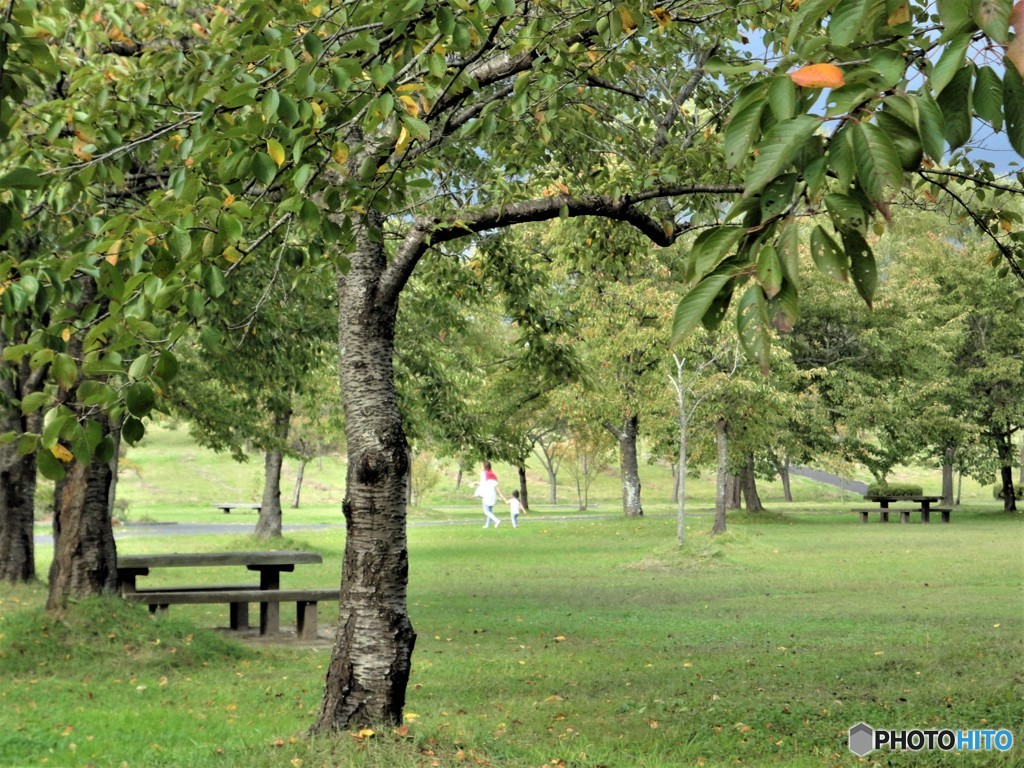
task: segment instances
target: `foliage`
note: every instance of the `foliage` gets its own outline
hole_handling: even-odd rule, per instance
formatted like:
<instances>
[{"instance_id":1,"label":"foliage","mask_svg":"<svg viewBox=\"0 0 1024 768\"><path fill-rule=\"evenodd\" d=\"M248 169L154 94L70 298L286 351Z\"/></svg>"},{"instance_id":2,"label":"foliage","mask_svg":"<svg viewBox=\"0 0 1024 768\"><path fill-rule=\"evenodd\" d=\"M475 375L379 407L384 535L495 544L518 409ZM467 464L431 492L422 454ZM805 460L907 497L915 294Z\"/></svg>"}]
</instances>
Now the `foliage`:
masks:
<instances>
[{"instance_id":1,"label":"foliage","mask_svg":"<svg viewBox=\"0 0 1024 768\"><path fill-rule=\"evenodd\" d=\"M908 496L919 496L923 494L923 488L919 485L909 483L891 482L875 483L869 484L866 495L870 496L875 495Z\"/></svg>"},{"instance_id":2,"label":"foliage","mask_svg":"<svg viewBox=\"0 0 1024 768\"><path fill-rule=\"evenodd\" d=\"M1004 499L1004 489L1002 485L999 484L992 486L992 490L993 498L1000 500ZM1024 487L1015 484L1014 489L1015 498L1019 500L1024 499Z\"/></svg>"}]
</instances>

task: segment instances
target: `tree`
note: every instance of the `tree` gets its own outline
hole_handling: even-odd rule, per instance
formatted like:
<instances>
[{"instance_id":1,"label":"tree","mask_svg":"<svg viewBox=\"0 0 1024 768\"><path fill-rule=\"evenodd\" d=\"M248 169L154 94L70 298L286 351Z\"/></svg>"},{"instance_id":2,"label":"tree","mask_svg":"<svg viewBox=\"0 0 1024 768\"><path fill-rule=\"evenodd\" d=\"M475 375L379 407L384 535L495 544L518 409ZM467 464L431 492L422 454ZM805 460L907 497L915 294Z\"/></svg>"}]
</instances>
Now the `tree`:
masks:
<instances>
[{"instance_id":1,"label":"tree","mask_svg":"<svg viewBox=\"0 0 1024 768\"><path fill-rule=\"evenodd\" d=\"M678 306L673 332L681 337L703 320L713 326L738 289L737 330L747 350L764 361L771 327L791 327L798 303L793 258L800 233L793 215L824 210L834 226L813 225L811 250L819 269L848 274L870 302L878 270L863 233L907 177L939 190L953 174L995 188L990 168L935 169L949 144L958 153L975 115L1005 131L1018 150L1024 149L1024 123L1016 112L1024 86L1014 66L1000 75L965 58L970 45L1009 44L1009 1L940 4L939 20L951 32L937 37L926 8L911 2L705 3L701 0L613 3L456 2L277 4L240 0L232 8L163 6L126 13L122 3L50 5L38 25L33 4L10 4L11 80L20 88L3 95L3 134L30 131L34 140L9 142L0 190L29 190L5 210L23 213L48 196L72 206L110 198L105 193L139 172L158 184L142 205L99 207L68 228L64 252L50 261L72 274L118 256L115 272L124 284L104 332L157 347L147 325L154 312L170 315L173 339L236 262L258 259L268 245L303 242L314 260L325 255L338 269L340 376L345 400L348 464L344 510L348 527L341 591L341 623L314 732L400 720L415 638L406 607L408 562L405 529L409 460L393 367L398 304L413 273L442 246L501 228L564 217L597 216L632 226L660 246L708 223L691 255L693 288ZM960 197L1000 251L1008 269L1018 270L1013 233L1001 233L992 194L980 202ZM766 45L783 56L770 65L739 53L742 21L760 19ZM816 116L822 69L851 83L832 92L825 116ZM58 86L40 95L20 86L35 78ZM102 404L114 411L123 396L117 387ZM722 112L735 94L732 118L725 127Z\"/></svg>"}]
</instances>

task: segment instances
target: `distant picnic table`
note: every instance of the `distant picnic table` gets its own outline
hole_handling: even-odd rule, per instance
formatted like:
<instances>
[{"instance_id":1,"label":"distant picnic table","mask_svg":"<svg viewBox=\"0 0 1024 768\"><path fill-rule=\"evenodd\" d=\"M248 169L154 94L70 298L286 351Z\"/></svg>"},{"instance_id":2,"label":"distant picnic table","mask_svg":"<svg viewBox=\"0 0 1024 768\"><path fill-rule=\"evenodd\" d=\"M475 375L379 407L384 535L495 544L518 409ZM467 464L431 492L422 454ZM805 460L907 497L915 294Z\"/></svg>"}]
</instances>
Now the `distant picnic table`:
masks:
<instances>
[{"instance_id":1,"label":"distant picnic table","mask_svg":"<svg viewBox=\"0 0 1024 768\"><path fill-rule=\"evenodd\" d=\"M921 516L922 523L929 523L931 511L941 512L942 523L950 523L950 507L933 507L932 505L941 501L942 497L921 495L909 496L885 495L865 495L864 500L878 504L878 508L861 508L850 510L860 514L862 524L868 522L870 513L878 511L880 518L880 522L889 522L889 512L900 513L900 523L909 523L911 513L918 512ZM889 504L908 503L916 505L911 507L890 507Z\"/></svg>"},{"instance_id":2,"label":"distant picnic table","mask_svg":"<svg viewBox=\"0 0 1024 768\"><path fill-rule=\"evenodd\" d=\"M117 561L119 589L124 599L147 604L151 613L166 612L170 604L201 604L222 603L229 604L230 629L239 630L248 628L248 604L257 601L260 606L260 635L278 634L280 626L280 602L296 602L296 627L299 638L314 639L317 632L317 602L339 600L339 589L280 589L281 573L293 571L297 564L321 564L322 556L319 552L278 550L273 551L244 551L201 553L175 553L144 555L119 555ZM223 585L217 586L199 585L138 589L137 578L149 575L152 569L217 567L240 566L259 573L259 584Z\"/></svg>"},{"instance_id":3,"label":"distant picnic table","mask_svg":"<svg viewBox=\"0 0 1024 768\"><path fill-rule=\"evenodd\" d=\"M230 514L232 509L252 509L257 511L261 511L261 504L255 503L246 503L240 502L234 503L231 502L227 503L215 503L213 506L218 509L222 510L225 514Z\"/></svg>"}]
</instances>

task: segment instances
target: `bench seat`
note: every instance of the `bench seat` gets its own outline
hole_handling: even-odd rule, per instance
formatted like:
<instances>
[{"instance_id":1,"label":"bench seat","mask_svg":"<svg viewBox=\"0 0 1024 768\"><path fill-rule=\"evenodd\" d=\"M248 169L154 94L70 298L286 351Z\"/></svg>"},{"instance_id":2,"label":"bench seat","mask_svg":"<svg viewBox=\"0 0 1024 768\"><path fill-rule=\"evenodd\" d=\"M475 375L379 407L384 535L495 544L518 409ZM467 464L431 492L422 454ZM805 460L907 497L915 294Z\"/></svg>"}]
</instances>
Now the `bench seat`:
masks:
<instances>
[{"instance_id":1,"label":"bench seat","mask_svg":"<svg viewBox=\"0 0 1024 768\"><path fill-rule=\"evenodd\" d=\"M175 588L165 590L150 590L126 593L122 596L127 600L148 605L151 613L165 613L170 605L227 603L230 608L231 629L238 629L248 627L248 603L261 603L260 635L274 634L279 630L276 606L282 602L295 602L297 613L296 631L299 639L315 639L317 635L317 603L325 601L338 601L339 589L279 589L273 590L251 589Z\"/></svg>"},{"instance_id":2,"label":"bench seat","mask_svg":"<svg viewBox=\"0 0 1024 768\"><path fill-rule=\"evenodd\" d=\"M874 508L854 508L849 511L860 514L862 524L863 523L868 523L870 514L875 513L880 513L880 522L889 522L889 512L899 511L895 509L872 507Z\"/></svg>"}]
</instances>

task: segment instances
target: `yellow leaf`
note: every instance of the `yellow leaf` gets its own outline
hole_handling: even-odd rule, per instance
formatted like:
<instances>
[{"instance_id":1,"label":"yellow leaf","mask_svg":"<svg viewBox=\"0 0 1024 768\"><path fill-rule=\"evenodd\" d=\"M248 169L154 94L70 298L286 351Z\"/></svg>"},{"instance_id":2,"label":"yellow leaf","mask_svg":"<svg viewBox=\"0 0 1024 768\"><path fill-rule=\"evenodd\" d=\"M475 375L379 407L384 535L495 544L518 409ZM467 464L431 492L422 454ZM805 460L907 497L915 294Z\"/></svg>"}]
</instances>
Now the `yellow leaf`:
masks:
<instances>
[{"instance_id":1,"label":"yellow leaf","mask_svg":"<svg viewBox=\"0 0 1024 768\"><path fill-rule=\"evenodd\" d=\"M398 97L405 107L407 112L414 117L419 115L420 109L419 104L411 97L407 95L402 95Z\"/></svg>"},{"instance_id":2,"label":"yellow leaf","mask_svg":"<svg viewBox=\"0 0 1024 768\"><path fill-rule=\"evenodd\" d=\"M332 150L332 157L335 162L339 164L344 164L347 160L349 156L349 149L346 144L340 142L335 144Z\"/></svg>"},{"instance_id":3,"label":"yellow leaf","mask_svg":"<svg viewBox=\"0 0 1024 768\"><path fill-rule=\"evenodd\" d=\"M892 13L887 20L887 26L895 26L906 23L910 21L910 11L909 4L905 2Z\"/></svg>"},{"instance_id":4,"label":"yellow leaf","mask_svg":"<svg viewBox=\"0 0 1024 768\"><path fill-rule=\"evenodd\" d=\"M672 16L663 8L657 8L651 11L651 14L662 29L664 29L672 23Z\"/></svg>"},{"instance_id":5,"label":"yellow leaf","mask_svg":"<svg viewBox=\"0 0 1024 768\"><path fill-rule=\"evenodd\" d=\"M222 205L223 208L227 208L231 206L234 201L235 201L236 197L234 194L229 194L225 199Z\"/></svg>"},{"instance_id":6,"label":"yellow leaf","mask_svg":"<svg viewBox=\"0 0 1024 768\"><path fill-rule=\"evenodd\" d=\"M65 327L61 333L61 337L64 342L68 342L71 337L71 330L69 327Z\"/></svg>"},{"instance_id":7,"label":"yellow leaf","mask_svg":"<svg viewBox=\"0 0 1024 768\"><path fill-rule=\"evenodd\" d=\"M279 168L283 165L285 158L285 152L283 147L276 139L268 139L266 144L268 154Z\"/></svg>"},{"instance_id":8,"label":"yellow leaf","mask_svg":"<svg viewBox=\"0 0 1024 768\"><path fill-rule=\"evenodd\" d=\"M403 153L411 141L411 136L405 125L401 129L398 139L395 146L395 153Z\"/></svg>"},{"instance_id":9,"label":"yellow leaf","mask_svg":"<svg viewBox=\"0 0 1024 768\"><path fill-rule=\"evenodd\" d=\"M362 739L369 738L375 735L375 732L371 729L366 728L358 730L357 737Z\"/></svg>"},{"instance_id":10,"label":"yellow leaf","mask_svg":"<svg viewBox=\"0 0 1024 768\"><path fill-rule=\"evenodd\" d=\"M58 443L56 444L50 449L53 456L59 460L66 463L72 461L74 457L72 453L66 448Z\"/></svg>"},{"instance_id":11,"label":"yellow leaf","mask_svg":"<svg viewBox=\"0 0 1024 768\"><path fill-rule=\"evenodd\" d=\"M122 239L118 239L109 247L105 257L106 261L113 266L117 264L119 259L119 254L122 244Z\"/></svg>"},{"instance_id":12,"label":"yellow leaf","mask_svg":"<svg viewBox=\"0 0 1024 768\"><path fill-rule=\"evenodd\" d=\"M636 28L636 23L627 7L623 4L620 4L617 9L621 22L622 26L625 31L630 32Z\"/></svg>"},{"instance_id":13,"label":"yellow leaf","mask_svg":"<svg viewBox=\"0 0 1024 768\"><path fill-rule=\"evenodd\" d=\"M311 9L310 13L316 18L320 18L322 11L322 7L319 3L313 8Z\"/></svg>"},{"instance_id":14,"label":"yellow leaf","mask_svg":"<svg viewBox=\"0 0 1024 768\"><path fill-rule=\"evenodd\" d=\"M826 63L806 65L791 73L790 77L797 85L814 88L824 87L837 88L843 85L845 81L842 70L834 64Z\"/></svg>"},{"instance_id":15,"label":"yellow leaf","mask_svg":"<svg viewBox=\"0 0 1024 768\"><path fill-rule=\"evenodd\" d=\"M233 246L228 246L222 253L222 258L223 258L230 263L235 263L242 258L241 252Z\"/></svg>"}]
</instances>

